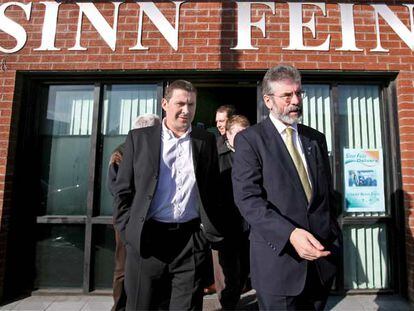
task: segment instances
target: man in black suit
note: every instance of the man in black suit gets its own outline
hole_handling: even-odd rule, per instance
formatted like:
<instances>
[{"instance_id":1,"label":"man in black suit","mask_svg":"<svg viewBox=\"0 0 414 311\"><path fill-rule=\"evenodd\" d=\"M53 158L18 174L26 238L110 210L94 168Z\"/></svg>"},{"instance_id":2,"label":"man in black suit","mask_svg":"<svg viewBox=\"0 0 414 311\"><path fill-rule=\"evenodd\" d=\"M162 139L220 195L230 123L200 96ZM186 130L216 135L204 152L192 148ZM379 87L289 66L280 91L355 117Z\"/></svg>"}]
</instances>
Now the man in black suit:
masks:
<instances>
[{"instance_id":1,"label":"man in black suit","mask_svg":"<svg viewBox=\"0 0 414 311\"><path fill-rule=\"evenodd\" d=\"M270 112L270 116L262 122L245 130L236 136L234 161L232 174L235 201L245 219L250 224L251 270L252 285L256 290L260 310L320 310L324 308L336 269L339 244L340 230L335 218L331 175L325 137L322 133L298 123L302 113L302 101L301 76L296 68L289 66L278 66L268 70L263 80L262 91L264 102Z\"/></svg>"},{"instance_id":2,"label":"man in black suit","mask_svg":"<svg viewBox=\"0 0 414 311\"><path fill-rule=\"evenodd\" d=\"M130 131L126 140L124 153L115 185L115 224L126 246L127 252L125 279L125 288L127 296L127 310L152 310L159 309L182 310L198 310L202 308L202 286L201 279L207 248L207 239L213 242L220 242L221 236L214 224L217 217L216 189L218 174L218 165L216 145L214 135L198 128L191 127L196 107L196 90L191 83L183 80L176 80L167 87L162 103L165 117L161 125Z\"/></svg>"}]
</instances>

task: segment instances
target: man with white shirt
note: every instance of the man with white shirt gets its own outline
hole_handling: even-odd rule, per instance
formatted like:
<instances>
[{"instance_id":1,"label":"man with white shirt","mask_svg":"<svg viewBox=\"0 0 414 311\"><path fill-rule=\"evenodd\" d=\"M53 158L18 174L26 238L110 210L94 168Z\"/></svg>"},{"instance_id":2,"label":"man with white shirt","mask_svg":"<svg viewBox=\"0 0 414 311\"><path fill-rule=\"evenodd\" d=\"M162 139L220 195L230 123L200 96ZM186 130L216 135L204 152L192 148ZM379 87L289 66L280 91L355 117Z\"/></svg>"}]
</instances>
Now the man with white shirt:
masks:
<instances>
[{"instance_id":1,"label":"man with white shirt","mask_svg":"<svg viewBox=\"0 0 414 311\"><path fill-rule=\"evenodd\" d=\"M221 241L221 236L215 225L218 213L215 188L219 172L215 139L213 135L201 129L191 127L196 108L196 89L189 81L178 80L171 83L167 88L161 105L166 115L161 125L147 128L130 131L126 139L124 155L120 167L115 187L115 224L127 248L125 279L125 288L127 296L127 310L152 310L159 309L182 310L198 310L202 308L203 285L201 281L203 266L207 252L207 239L213 242Z\"/></svg>"},{"instance_id":2,"label":"man with white shirt","mask_svg":"<svg viewBox=\"0 0 414 311\"><path fill-rule=\"evenodd\" d=\"M340 247L340 230L335 218L332 183L325 137L322 133L299 123L302 113L302 95L301 76L298 70L291 66L277 66L268 70L263 80L262 87L263 100L271 115L263 121L239 133L236 137L232 176L235 201L243 216L250 225L251 272L252 286L256 291L260 310L323 310L336 269Z\"/></svg>"}]
</instances>

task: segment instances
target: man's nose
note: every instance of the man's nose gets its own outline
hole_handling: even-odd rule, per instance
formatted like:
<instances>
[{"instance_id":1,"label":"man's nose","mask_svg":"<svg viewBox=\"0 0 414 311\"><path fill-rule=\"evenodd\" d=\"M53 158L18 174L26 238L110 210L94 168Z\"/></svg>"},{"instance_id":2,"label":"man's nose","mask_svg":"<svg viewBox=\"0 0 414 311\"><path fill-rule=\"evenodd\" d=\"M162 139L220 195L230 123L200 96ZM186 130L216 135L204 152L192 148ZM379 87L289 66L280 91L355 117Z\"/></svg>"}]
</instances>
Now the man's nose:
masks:
<instances>
[{"instance_id":1,"label":"man's nose","mask_svg":"<svg viewBox=\"0 0 414 311\"><path fill-rule=\"evenodd\" d=\"M302 99L300 95L299 97L295 92L293 92L292 97L290 103L292 104L299 105Z\"/></svg>"},{"instance_id":2,"label":"man's nose","mask_svg":"<svg viewBox=\"0 0 414 311\"><path fill-rule=\"evenodd\" d=\"M182 113L187 114L188 114L189 110L189 109L188 105L183 105L182 108Z\"/></svg>"}]
</instances>

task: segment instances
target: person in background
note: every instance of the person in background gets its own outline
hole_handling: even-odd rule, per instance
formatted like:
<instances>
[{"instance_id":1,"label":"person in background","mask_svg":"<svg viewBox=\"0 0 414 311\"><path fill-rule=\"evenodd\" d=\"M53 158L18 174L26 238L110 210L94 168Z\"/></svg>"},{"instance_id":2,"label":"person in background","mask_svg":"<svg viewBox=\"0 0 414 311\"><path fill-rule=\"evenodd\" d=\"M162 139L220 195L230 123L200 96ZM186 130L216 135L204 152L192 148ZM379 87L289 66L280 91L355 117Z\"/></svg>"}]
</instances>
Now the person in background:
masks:
<instances>
[{"instance_id":1,"label":"person in background","mask_svg":"<svg viewBox=\"0 0 414 311\"><path fill-rule=\"evenodd\" d=\"M226 142L227 141L226 134L226 125L229 118L233 115L235 111L235 107L232 105L223 105L218 107L216 111L215 122L216 120L216 127L220 135L216 138L217 142L217 149L219 157L220 166L231 166L230 151ZM216 286L217 276L215 275L213 261L218 261L218 258L213 258L211 257L218 254L213 252L207 259L207 262L205 274L204 278L206 287L204 289L204 294L208 295L216 292Z\"/></svg>"},{"instance_id":2,"label":"person in background","mask_svg":"<svg viewBox=\"0 0 414 311\"><path fill-rule=\"evenodd\" d=\"M228 120L235 112L235 107L232 105L223 105L219 107L218 107L216 111L216 126L220 134L220 136L224 136L225 138L226 130L226 125Z\"/></svg>"},{"instance_id":3,"label":"person in background","mask_svg":"<svg viewBox=\"0 0 414 311\"><path fill-rule=\"evenodd\" d=\"M220 135L217 139L217 148L219 157L220 167L232 167L232 157L227 140L226 133L226 128L228 120L230 119L235 112L235 109L233 105L224 105L219 107L216 111L216 125Z\"/></svg>"},{"instance_id":4,"label":"person in background","mask_svg":"<svg viewBox=\"0 0 414 311\"><path fill-rule=\"evenodd\" d=\"M341 246L341 232L336 219L331 173L325 136L320 132L299 123L302 113L302 92L301 76L298 70L291 66L280 65L267 70L262 83L262 93L264 102L271 114L263 121L239 133L235 139L235 150L232 175L235 201L243 216L250 225L250 263L252 283L256 293L260 310L323 310L336 272Z\"/></svg>"},{"instance_id":5,"label":"person in background","mask_svg":"<svg viewBox=\"0 0 414 311\"><path fill-rule=\"evenodd\" d=\"M220 200L222 204L221 214L222 218L226 223L221 227L225 228L223 232L224 241L218 250L213 250L213 257L215 284L219 300L223 310L235 310L249 273L248 246L248 226L241 216L234 202L232 182L231 179L232 161L234 150L234 138L236 134L250 126L248 119L244 116L240 115L233 115L226 121L226 133L227 139L225 142L228 152L219 153L220 174L219 185L221 195Z\"/></svg>"},{"instance_id":6,"label":"person in background","mask_svg":"<svg viewBox=\"0 0 414 311\"><path fill-rule=\"evenodd\" d=\"M115 184L115 225L126 247L125 286L127 298L127 310L154 310L158 309L181 310L201 310L203 301L203 289L201 277L208 247L207 241L218 243L222 238L220 230L216 225L219 207L216 201L217 181L219 176L218 159L214 135L202 129L190 126L195 116L197 91L190 82L183 80L176 80L167 87L161 104L166 116L160 125L130 131L126 139L124 153Z\"/></svg>"},{"instance_id":7,"label":"person in background","mask_svg":"<svg viewBox=\"0 0 414 311\"><path fill-rule=\"evenodd\" d=\"M115 229L115 240L116 244L115 253L115 263L113 279L113 294L114 304L111 310L116 311L125 310L126 306L126 296L124 287L125 269L126 251L125 246L121 240L120 237L119 231ZM119 166L122 160L124 149L124 142L115 149L113 151L110 158L108 170L107 187L113 196L114 188ZM152 114L147 114L136 117L132 125L132 129L142 128L160 124L160 119L158 115Z\"/></svg>"}]
</instances>

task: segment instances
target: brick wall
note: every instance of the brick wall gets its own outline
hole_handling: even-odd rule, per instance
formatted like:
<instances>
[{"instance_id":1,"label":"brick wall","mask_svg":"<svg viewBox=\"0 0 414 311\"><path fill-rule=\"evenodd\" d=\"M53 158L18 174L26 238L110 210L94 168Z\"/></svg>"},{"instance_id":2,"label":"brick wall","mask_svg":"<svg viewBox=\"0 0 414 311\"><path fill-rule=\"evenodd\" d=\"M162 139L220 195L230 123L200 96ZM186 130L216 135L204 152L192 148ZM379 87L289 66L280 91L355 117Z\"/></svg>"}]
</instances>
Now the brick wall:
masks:
<instances>
[{"instance_id":1,"label":"brick wall","mask_svg":"<svg viewBox=\"0 0 414 311\"><path fill-rule=\"evenodd\" d=\"M151 70L159 69L166 70L262 70L281 62L290 63L302 69L345 71L349 70L366 71L398 71L397 84L398 109L403 180L403 190L405 194L405 205L406 225L409 296L414 300L414 151L414 53L381 17L380 23L382 46L390 50L386 53L369 51L376 47L376 39L374 9L363 1L355 2L354 13L356 46L364 51L352 52L343 52L335 50L342 45L340 14L338 5L332 1L326 5L327 16L323 16L320 10L313 6L304 6L303 21L307 21L315 11L317 30L315 39L308 29L304 28L304 44L316 46L322 44L331 35L330 51L289 51L281 48L289 46L289 12L287 3L276 2L275 15L265 5L254 5L252 9L252 20L257 21L264 13L266 22L266 38L258 28L252 27L252 44L260 49L240 51L229 49L237 44L237 23L236 4L229 1L199 3L193 1L181 4L178 51L172 48L148 18L144 16L142 44L150 48L145 51L132 51L128 49L137 43L137 30L139 7L136 3L124 3L120 6L116 51L112 51L96 31L87 18L83 17L82 46L87 47L88 51L69 51L75 44L79 7L72 3L64 3L60 5L55 45L61 51L33 51L40 46L45 6L33 1L30 19L26 20L21 8L13 6L6 11L6 15L23 26L27 30L28 39L23 49L13 54L0 53L0 61L8 66L0 68L0 200L0 285L4 274L5 244L11 206L9 205L11 185L8 181L13 174L13 150L16 143L16 128L10 124L18 104L14 92L16 71L54 71ZM388 6L410 30L409 10L398 1L387 1ZM175 17L175 6L168 1L156 5L171 23ZM114 6L110 3L96 3L97 7L112 26ZM0 31L0 47L13 48L16 40ZM1 0L0 4L7 3Z\"/></svg>"}]
</instances>

